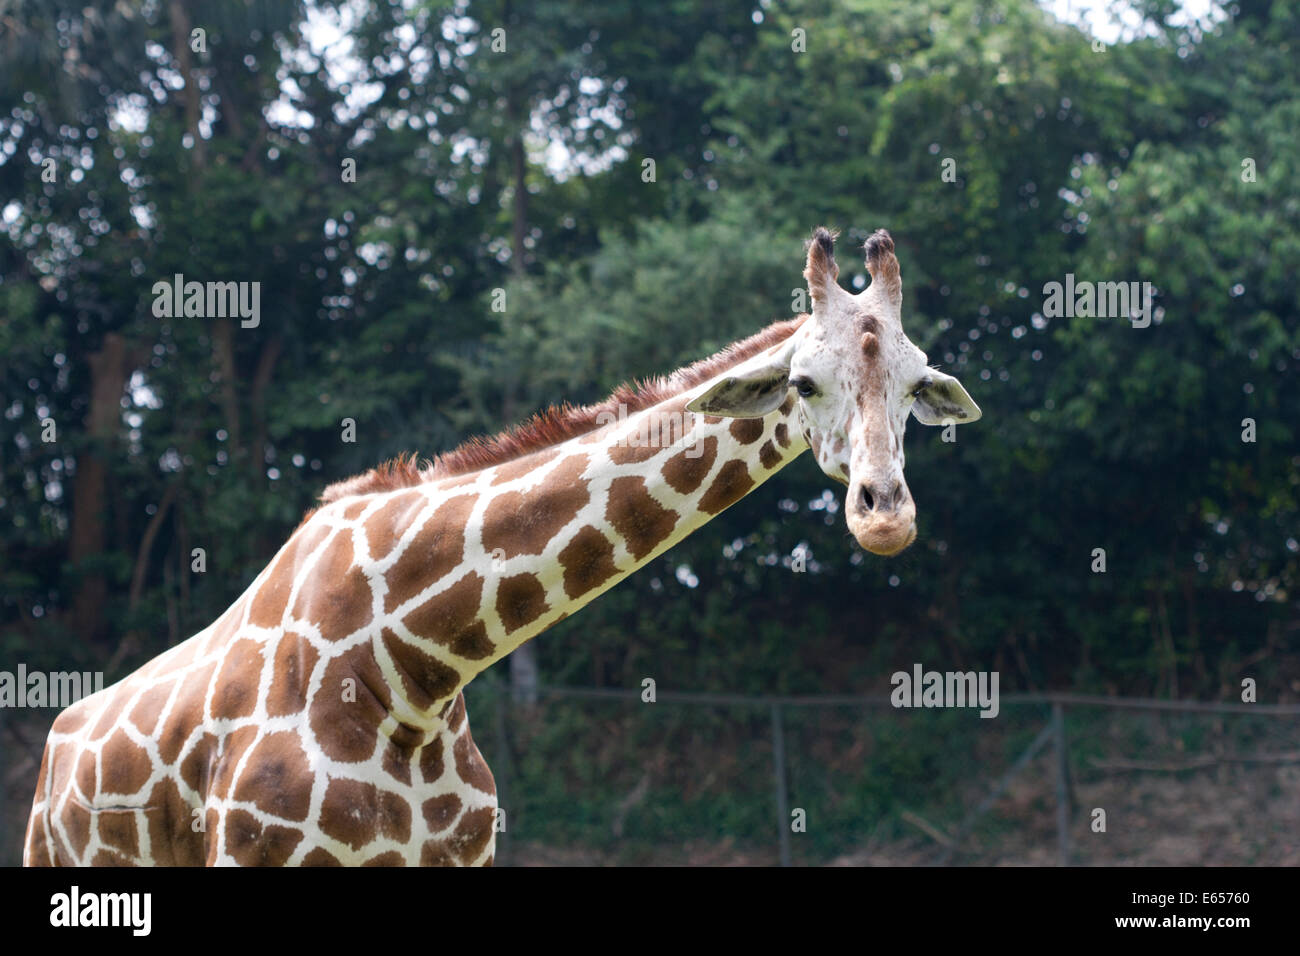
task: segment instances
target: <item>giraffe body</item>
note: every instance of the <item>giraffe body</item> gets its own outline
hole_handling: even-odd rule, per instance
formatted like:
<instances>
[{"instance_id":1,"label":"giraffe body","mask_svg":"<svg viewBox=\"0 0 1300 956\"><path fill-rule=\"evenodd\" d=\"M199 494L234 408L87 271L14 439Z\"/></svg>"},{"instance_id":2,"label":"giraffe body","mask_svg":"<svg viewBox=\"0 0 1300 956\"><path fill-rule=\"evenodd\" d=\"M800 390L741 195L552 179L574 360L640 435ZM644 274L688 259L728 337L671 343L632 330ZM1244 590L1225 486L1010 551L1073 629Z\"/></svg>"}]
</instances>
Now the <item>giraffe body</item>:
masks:
<instances>
[{"instance_id":1,"label":"giraffe body","mask_svg":"<svg viewBox=\"0 0 1300 956\"><path fill-rule=\"evenodd\" d=\"M832 301L824 287L814 289L814 314L776 326L635 396L624 390L604 404L535 421L531 444L513 434L457 452L461 467L414 471L401 465L334 486L240 598L215 623L121 681L73 705L56 718L44 752L24 853L27 865L423 865L491 863L498 821L494 779L471 737L461 688L479 672L604 592L748 493L812 445L824 470L847 485L884 460L840 456L850 442L829 430L789 385L792 366L814 375L819 355L835 357L815 303ZM916 528L900 523L897 494L860 514L863 545L887 554L909 544ZM878 399L886 384L880 375L863 393ZM885 418L865 415L866 429L890 427ZM884 435L901 457L901 433Z\"/></svg>"}]
</instances>

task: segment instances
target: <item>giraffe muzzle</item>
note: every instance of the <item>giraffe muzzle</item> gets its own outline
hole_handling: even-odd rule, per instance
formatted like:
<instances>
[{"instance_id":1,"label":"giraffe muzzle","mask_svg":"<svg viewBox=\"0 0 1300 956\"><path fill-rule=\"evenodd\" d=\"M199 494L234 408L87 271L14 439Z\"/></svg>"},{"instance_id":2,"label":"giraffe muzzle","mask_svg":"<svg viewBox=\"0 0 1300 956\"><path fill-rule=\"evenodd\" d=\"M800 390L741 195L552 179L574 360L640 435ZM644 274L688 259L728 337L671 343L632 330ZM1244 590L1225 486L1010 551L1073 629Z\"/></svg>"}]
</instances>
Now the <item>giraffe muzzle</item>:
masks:
<instances>
[{"instance_id":1,"label":"giraffe muzzle","mask_svg":"<svg viewBox=\"0 0 1300 956\"><path fill-rule=\"evenodd\" d=\"M906 549L916 538L915 506L904 482L900 481L860 482L854 484L850 492L846 516L848 527L861 546L871 553L883 556L892 556Z\"/></svg>"}]
</instances>

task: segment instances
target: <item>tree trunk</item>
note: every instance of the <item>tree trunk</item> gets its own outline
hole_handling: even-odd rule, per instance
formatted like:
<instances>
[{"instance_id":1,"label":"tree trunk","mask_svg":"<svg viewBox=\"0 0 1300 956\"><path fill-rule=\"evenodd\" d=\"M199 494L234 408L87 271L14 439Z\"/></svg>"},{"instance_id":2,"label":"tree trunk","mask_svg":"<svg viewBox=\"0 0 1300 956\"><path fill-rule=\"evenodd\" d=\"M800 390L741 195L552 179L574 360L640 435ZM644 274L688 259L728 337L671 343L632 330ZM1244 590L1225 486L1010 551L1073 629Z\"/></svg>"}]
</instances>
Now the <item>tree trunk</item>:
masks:
<instances>
[{"instance_id":1,"label":"tree trunk","mask_svg":"<svg viewBox=\"0 0 1300 956\"><path fill-rule=\"evenodd\" d=\"M278 335L268 340L261 351L249 391L249 410L253 434L250 452L250 470L256 488L264 472L267 441L267 424L265 412L266 392L272 380L275 367L282 350L282 340Z\"/></svg>"},{"instance_id":2,"label":"tree trunk","mask_svg":"<svg viewBox=\"0 0 1300 956\"><path fill-rule=\"evenodd\" d=\"M104 607L108 597L108 583L102 567L96 567L91 563L101 558L106 548L105 517L108 505L106 493L107 463L120 427L121 397L126 385L129 365L125 340L118 333L107 333L99 352L87 356L91 376L89 409L85 420L87 437L86 447L77 456L73 492L71 531L68 557L74 573L79 575L71 608L73 627L84 641L102 643L107 633Z\"/></svg>"},{"instance_id":3,"label":"tree trunk","mask_svg":"<svg viewBox=\"0 0 1300 956\"><path fill-rule=\"evenodd\" d=\"M214 319L212 325L212 345L220 381L220 399L226 426L229 461L233 466L241 457L243 452L233 339L233 319Z\"/></svg>"},{"instance_id":4,"label":"tree trunk","mask_svg":"<svg viewBox=\"0 0 1300 956\"><path fill-rule=\"evenodd\" d=\"M510 146L512 169L513 197L512 212L512 271L517 275L523 275L525 271L525 239L527 235L527 200L525 148L523 140L522 117L516 117L514 133Z\"/></svg>"},{"instance_id":5,"label":"tree trunk","mask_svg":"<svg viewBox=\"0 0 1300 956\"><path fill-rule=\"evenodd\" d=\"M206 145L200 134L201 103L198 82L195 76L191 46L191 22L182 0L170 0L169 11L174 54L184 83L184 104L187 128L193 139L193 155L195 168L200 170L206 165Z\"/></svg>"}]
</instances>

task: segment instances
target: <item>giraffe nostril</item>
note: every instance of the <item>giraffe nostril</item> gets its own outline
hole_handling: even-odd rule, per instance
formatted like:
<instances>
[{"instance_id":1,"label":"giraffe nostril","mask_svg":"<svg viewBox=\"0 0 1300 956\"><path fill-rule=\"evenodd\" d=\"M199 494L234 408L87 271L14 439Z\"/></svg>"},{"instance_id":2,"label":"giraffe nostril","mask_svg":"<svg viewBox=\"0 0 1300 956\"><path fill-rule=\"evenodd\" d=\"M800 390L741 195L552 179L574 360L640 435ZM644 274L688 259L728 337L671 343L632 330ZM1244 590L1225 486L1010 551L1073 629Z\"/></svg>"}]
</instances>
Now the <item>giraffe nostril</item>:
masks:
<instances>
[{"instance_id":1,"label":"giraffe nostril","mask_svg":"<svg viewBox=\"0 0 1300 956\"><path fill-rule=\"evenodd\" d=\"M901 483L895 484L893 495L893 506L896 508L900 506L903 500L903 487Z\"/></svg>"},{"instance_id":2,"label":"giraffe nostril","mask_svg":"<svg viewBox=\"0 0 1300 956\"><path fill-rule=\"evenodd\" d=\"M861 504L864 510L869 511L874 510L874 499L866 484L861 484L860 489Z\"/></svg>"}]
</instances>

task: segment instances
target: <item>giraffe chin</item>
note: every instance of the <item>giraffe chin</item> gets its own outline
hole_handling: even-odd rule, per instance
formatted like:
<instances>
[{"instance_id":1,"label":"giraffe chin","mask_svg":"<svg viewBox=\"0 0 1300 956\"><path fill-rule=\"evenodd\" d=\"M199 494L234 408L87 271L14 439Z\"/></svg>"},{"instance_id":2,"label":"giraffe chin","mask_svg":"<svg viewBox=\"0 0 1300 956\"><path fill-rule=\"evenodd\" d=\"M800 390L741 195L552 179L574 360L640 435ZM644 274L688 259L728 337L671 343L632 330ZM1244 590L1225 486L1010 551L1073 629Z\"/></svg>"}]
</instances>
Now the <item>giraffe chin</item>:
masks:
<instances>
[{"instance_id":1,"label":"giraffe chin","mask_svg":"<svg viewBox=\"0 0 1300 956\"><path fill-rule=\"evenodd\" d=\"M863 522L850 519L849 528L860 545L866 550L874 554L887 557L899 554L914 542L917 536L917 528L914 518L910 516L882 516L876 519Z\"/></svg>"}]
</instances>

